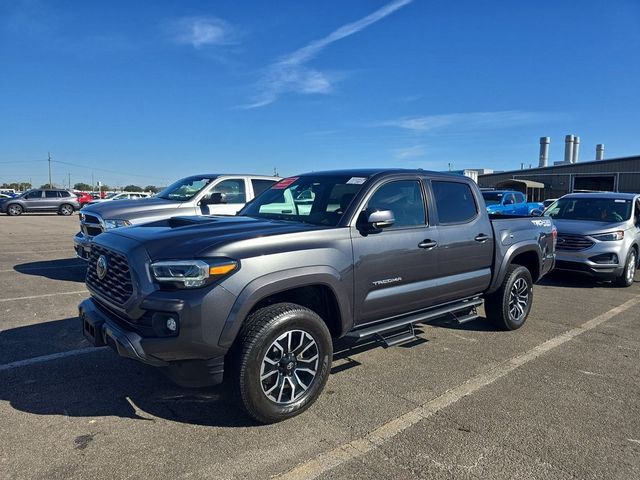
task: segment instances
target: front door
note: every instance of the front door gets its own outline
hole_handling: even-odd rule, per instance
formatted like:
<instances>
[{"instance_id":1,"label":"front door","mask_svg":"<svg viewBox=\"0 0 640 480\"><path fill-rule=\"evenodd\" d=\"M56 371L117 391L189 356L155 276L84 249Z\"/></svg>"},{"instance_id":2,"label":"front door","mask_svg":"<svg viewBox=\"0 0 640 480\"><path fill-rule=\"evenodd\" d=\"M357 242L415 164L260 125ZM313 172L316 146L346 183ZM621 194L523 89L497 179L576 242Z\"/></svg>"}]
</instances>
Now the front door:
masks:
<instances>
[{"instance_id":1,"label":"front door","mask_svg":"<svg viewBox=\"0 0 640 480\"><path fill-rule=\"evenodd\" d=\"M381 185L372 193L358 219L366 218L367 213L379 210L391 210L394 214L395 224L377 233L365 234L355 226L352 229L355 271L354 308L355 324L362 324L386 318L399 312L409 312L430 306L433 302L425 292L437 278L437 261L436 256L437 234L436 229L428 226L422 183L417 180L396 180Z\"/></svg>"},{"instance_id":2,"label":"front door","mask_svg":"<svg viewBox=\"0 0 640 480\"><path fill-rule=\"evenodd\" d=\"M245 178L227 178L214 184L204 197L208 197L215 193L221 194L222 203L214 204L200 205L202 215L235 215L245 204L247 200L247 190Z\"/></svg>"},{"instance_id":3,"label":"front door","mask_svg":"<svg viewBox=\"0 0 640 480\"><path fill-rule=\"evenodd\" d=\"M43 210L45 201L43 197L43 191L39 190L35 190L30 192L25 195L25 203L27 211L39 211Z\"/></svg>"}]
</instances>

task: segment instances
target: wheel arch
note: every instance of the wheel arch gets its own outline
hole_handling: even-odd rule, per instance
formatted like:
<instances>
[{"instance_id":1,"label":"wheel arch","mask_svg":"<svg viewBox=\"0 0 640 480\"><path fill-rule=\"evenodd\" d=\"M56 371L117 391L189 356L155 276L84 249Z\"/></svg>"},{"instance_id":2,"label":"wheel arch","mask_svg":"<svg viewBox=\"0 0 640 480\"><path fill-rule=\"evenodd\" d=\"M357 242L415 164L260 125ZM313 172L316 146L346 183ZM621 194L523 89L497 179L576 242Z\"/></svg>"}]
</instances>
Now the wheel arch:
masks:
<instances>
[{"instance_id":1,"label":"wheel arch","mask_svg":"<svg viewBox=\"0 0 640 480\"><path fill-rule=\"evenodd\" d=\"M222 347L230 347L235 339L243 323L250 314L257 309L270 304L284 302L295 303L306 307L317 313L324 320L333 337L339 337L345 334L351 327L352 319L349 297L350 288L346 288L345 282L338 272L330 267L312 267L310 268L294 269L271 273L254 280L245 287L237 298L226 320L218 343Z\"/></svg>"},{"instance_id":2,"label":"wheel arch","mask_svg":"<svg viewBox=\"0 0 640 480\"><path fill-rule=\"evenodd\" d=\"M517 264L525 267L530 271L534 284L540 277L542 259L537 245L528 243L526 244L513 244L506 252L502 262L499 266L498 271L494 276L492 283L487 293L494 293L501 285L508 269L513 264Z\"/></svg>"}]
</instances>

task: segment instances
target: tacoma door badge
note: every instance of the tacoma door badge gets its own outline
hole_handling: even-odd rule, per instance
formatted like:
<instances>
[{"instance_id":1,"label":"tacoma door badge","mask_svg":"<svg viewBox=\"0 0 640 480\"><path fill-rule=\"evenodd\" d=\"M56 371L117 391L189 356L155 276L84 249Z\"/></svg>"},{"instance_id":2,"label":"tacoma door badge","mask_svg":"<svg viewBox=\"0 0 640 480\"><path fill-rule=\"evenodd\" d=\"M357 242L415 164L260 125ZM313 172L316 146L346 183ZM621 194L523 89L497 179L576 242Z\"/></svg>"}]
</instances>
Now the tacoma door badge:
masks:
<instances>
[{"instance_id":1,"label":"tacoma door badge","mask_svg":"<svg viewBox=\"0 0 640 480\"><path fill-rule=\"evenodd\" d=\"M393 278L385 279L374 281L372 282L374 286L378 286L387 284L400 282L402 281L402 277L395 277Z\"/></svg>"}]
</instances>

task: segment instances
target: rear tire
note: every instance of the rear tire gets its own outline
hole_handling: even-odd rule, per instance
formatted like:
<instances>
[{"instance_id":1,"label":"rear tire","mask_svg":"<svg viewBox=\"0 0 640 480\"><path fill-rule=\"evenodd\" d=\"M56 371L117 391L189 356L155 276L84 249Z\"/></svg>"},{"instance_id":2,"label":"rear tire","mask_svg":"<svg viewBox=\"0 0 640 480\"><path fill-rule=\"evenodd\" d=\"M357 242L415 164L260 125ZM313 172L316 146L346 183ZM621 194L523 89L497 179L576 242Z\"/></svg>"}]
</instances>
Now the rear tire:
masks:
<instances>
[{"instance_id":1,"label":"rear tire","mask_svg":"<svg viewBox=\"0 0 640 480\"><path fill-rule=\"evenodd\" d=\"M628 254L625 262L625 266L623 272L620 276L616 278L615 283L617 286L625 288L630 286L633 284L636 271L637 267L637 254L634 248L631 248Z\"/></svg>"},{"instance_id":2,"label":"rear tire","mask_svg":"<svg viewBox=\"0 0 640 480\"><path fill-rule=\"evenodd\" d=\"M59 214L66 216L72 215L74 212L74 207L68 204L64 204L60 206L59 210Z\"/></svg>"},{"instance_id":3,"label":"rear tire","mask_svg":"<svg viewBox=\"0 0 640 480\"><path fill-rule=\"evenodd\" d=\"M7 207L7 214L10 216L18 216L22 214L23 212L23 208L18 204L12 204Z\"/></svg>"},{"instance_id":4,"label":"rear tire","mask_svg":"<svg viewBox=\"0 0 640 480\"><path fill-rule=\"evenodd\" d=\"M300 414L312 405L325 386L331 367L333 348L330 332L322 319L314 312L304 307L291 303L279 303L259 309L249 316L231 352L230 381L233 392L248 413L260 423L275 423Z\"/></svg>"},{"instance_id":5,"label":"rear tire","mask_svg":"<svg viewBox=\"0 0 640 480\"><path fill-rule=\"evenodd\" d=\"M533 282L531 274L527 268L521 265L513 264L508 267L505 277L501 286L496 292L487 296L485 300L485 309L488 319L501 329L508 330L515 330L521 327L526 321L530 312L533 298Z\"/></svg>"}]
</instances>

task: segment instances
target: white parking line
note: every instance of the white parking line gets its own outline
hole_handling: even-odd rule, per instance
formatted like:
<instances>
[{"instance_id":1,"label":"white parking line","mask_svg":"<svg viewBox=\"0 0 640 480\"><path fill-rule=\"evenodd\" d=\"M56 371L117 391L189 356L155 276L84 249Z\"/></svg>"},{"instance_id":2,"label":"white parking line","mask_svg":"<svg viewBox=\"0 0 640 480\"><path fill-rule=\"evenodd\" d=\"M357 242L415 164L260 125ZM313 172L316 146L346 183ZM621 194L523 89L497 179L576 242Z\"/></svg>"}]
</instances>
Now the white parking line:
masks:
<instances>
[{"instance_id":1,"label":"white parking line","mask_svg":"<svg viewBox=\"0 0 640 480\"><path fill-rule=\"evenodd\" d=\"M46 362L63 358L87 354L108 348L108 347L90 347L63 352L31 358L6 364L0 365L0 371L8 370L31 365L39 363Z\"/></svg>"},{"instance_id":2,"label":"white parking line","mask_svg":"<svg viewBox=\"0 0 640 480\"><path fill-rule=\"evenodd\" d=\"M27 300L57 296L62 295L85 294L89 292L86 290L80 290L78 291L66 292L46 294L30 296L10 298L8 299L0 299L0 303L2 302L6 302L22 300Z\"/></svg>"},{"instance_id":3,"label":"white parking line","mask_svg":"<svg viewBox=\"0 0 640 480\"><path fill-rule=\"evenodd\" d=\"M72 248L68 248L64 249L56 249L46 250L45 252L41 252L33 250L23 251L0 251L1 254L22 254L26 253L35 254L43 254L53 252L63 252L67 251L71 253L75 253L74 252Z\"/></svg>"},{"instance_id":4,"label":"white parking line","mask_svg":"<svg viewBox=\"0 0 640 480\"><path fill-rule=\"evenodd\" d=\"M550 339L522 354L512 358L493 368L476 376L433 399L398 417L391 420L364 436L335 448L303 463L276 478L283 480L306 480L313 479L351 460L362 456L372 451L386 442L424 419L428 418L443 409L474 393L520 367L534 360L542 355L582 334L595 328L619 314L628 310L640 304L640 297L637 297L596 317L577 327Z\"/></svg>"}]
</instances>

